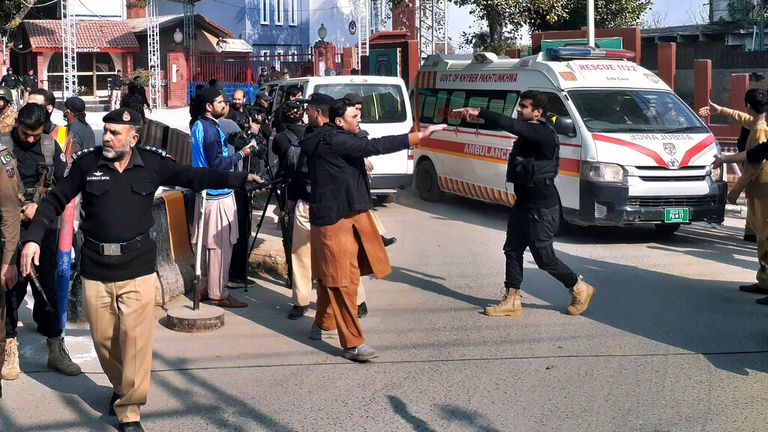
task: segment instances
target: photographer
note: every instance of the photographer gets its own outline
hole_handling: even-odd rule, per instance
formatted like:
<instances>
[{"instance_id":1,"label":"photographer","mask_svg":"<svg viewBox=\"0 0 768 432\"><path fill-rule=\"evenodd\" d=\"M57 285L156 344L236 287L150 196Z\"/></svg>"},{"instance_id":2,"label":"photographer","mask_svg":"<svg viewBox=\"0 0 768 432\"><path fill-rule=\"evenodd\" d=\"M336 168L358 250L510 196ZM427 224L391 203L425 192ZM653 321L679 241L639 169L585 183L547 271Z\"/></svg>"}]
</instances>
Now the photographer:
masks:
<instances>
[{"instance_id":1,"label":"photographer","mask_svg":"<svg viewBox=\"0 0 768 432\"><path fill-rule=\"evenodd\" d=\"M233 92L232 100L229 106L229 111L226 117L236 122L242 131L244 131L252 127L250 119L244 108L245 104L245 96L243 90L238 89Z\"/></svg>"},{"instance_id":2,"label":"photographer","mask_svg":"<svg viewBox=\"0 0 768 432\"><path fill-rule=\"evenodd\" d=\"M479 118L517 136L510 153L507 171L507 181L514 184L516 200L509 217L504 251L506 258L506 276L504 284L507 293L499 304L485 308L484 313L489 316L521 316L522 310L520 291L523 278L523 258L526 248L530 248L537 266L557 279L571 292L572 301L566 312L570 315L579 315L586 310L595 290L555 256L552 240L559 227L561 210L559 196L554 181L559 169L559 142L557 134L551 125L542 117L546 109L547 100L545 95L537 91L525 91L520 96L517 111L517 118L508 117L486 109L464 108L452 110L468 119Z\"/></svg>"},{"instance_id":3,"label":"photographer","mask_svg":"<svg viewBox=\"0 0 768 432\"><path fill-rule=\"evenodd\" d=\"M222 307L244 307L248 305L230 296L226 287L232 255L232 248L239 235L235 198L232 189L208 189L205 208L204 222L200 220L201 199L197 198L192 243L197 244L198 224L204 223L202 244L204 248L202 256L204 261L206 290L203 290L202 299L210 298L211 304ZM197 92L197 101L205 106L205 114L196 121L191 129L192 151L192 165L198 167L207 167L230 172L255 146L251 143L244 146L238 152L231 154L217 119L223 117L226 106L223 96L218 88L206 88Z\"/></svg>"},{"instance_id":4,"label":"photographer","mask_svg":"<svg viewBox=\"0 0 768 432\"><path fill-rule=\"evenodd\" d=\"M289 86L285 91L285 95L283 104L276 108L274 111L272 126L277 133L283 132L287 126L283 122L283 112L286 108L286 104L290 102L295 102L302 99L302 90L297 86Z\"/></svg>"},{"instance_id":5,"label":"photographer","mask_svg":"<svg viewBox=\"0 0 768 432\"><path fill-rule=\"evenodd\" d=\"M275 136L272 146L272 152L278 157L278 168L276 174L276 178L292 178L295 172L301 148L300 141L304 134L306 126L301 124L304 114L303 106L299 102L293 101L287 101L282 111L282 122L285 126L284 130ZM281 210L280 225L282 233L284 250L288 269L288 286L291 287L293 270L292 265L291 254L294 218L293 213L293 203L287 204L287 185L278 190L278 203Z\"/></svg>"}]
</instances>

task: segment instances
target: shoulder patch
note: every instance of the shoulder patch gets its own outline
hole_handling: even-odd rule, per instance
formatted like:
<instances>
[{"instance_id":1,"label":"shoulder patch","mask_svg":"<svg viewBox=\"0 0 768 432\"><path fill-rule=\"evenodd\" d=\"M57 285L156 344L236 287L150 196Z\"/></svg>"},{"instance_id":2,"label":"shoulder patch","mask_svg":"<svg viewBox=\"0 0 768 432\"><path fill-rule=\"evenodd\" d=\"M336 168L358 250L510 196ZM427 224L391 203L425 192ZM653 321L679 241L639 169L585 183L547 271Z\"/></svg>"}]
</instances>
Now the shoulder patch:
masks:
<instances>
[{"instance_id":1,"label":"shoulder patch","mask_svg":"<svg viewBox=\"0 0 768 432\"><path fill-rule=\"evenodd\" d=\"M83 156L96 150L96 147L90 147L92 148L83 149L77 152L72 155L72 161L74 161Z\"/></svg>"},{"instance_id":2,"label":"shoulder patch","mask_svg":"<svg viewBox=\"0 0 768 432\"><path fill-rule=\"evenodd\" d=\"M154 147L142 146L141 149L157 154L165 158L171 159L175 161L175 158L164 150L159 148Z\"/></svg>"}]
</instances>

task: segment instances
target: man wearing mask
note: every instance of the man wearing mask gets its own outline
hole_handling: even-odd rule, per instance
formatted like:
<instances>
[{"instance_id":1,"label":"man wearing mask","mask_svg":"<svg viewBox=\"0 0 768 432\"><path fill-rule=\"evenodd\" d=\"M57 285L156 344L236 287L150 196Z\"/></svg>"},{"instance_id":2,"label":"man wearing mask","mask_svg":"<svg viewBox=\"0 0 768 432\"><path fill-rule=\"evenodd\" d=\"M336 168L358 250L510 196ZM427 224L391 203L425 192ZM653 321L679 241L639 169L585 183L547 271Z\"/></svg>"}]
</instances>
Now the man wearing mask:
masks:
<instances>
[{"instance_id":1,"label":"man wearing mask","mask_svg":"<svg viewBox=\"0 0 768 432\"><path fill-rule=\"evenodd\" d=\"M284 131L286 126L283 122L283 112L285 109L286 102L292 102L299 101L302 97L302 93L301 89L297 86L289 86L285 91L283 102L280 106L274 109L274 113L272 125L273 129L278 133Z\"/></svg>"},{"instance_id":2,"label":"man wearing mask","mask_svg":"<svg viewBox=\"0 0 768 432\"><path fill-rule=\"evenodd\" d=\"M24 200L21 210L21 235L25 235L37 210L38 204L56 182L62 179L67 166L64 154L51 136L44 133L43 129L46 119L45 108L35 103L28 103L19 112L16 126L9 134L0 134L0 143L7 148L12 148L16 159L19 177L23 184ZM35 301L33 309L33 318L37 325L38 332L47 337L48 353L48 367L67 375L77 375L81 373L80 367L72 361L64 345L63 330L60 325L57 296L55 284L58 231L55 225L46 229L40 243L41 251L37 272L42 288L50 302L52 310L44 307L44 300L37 291L33 290ZM6 344L5 363L2 370L2 378L8 380L18 379L20 373L17 334L19 310L27 293L28 280L20 280L6 294Z\"/></svg>"},{"instance_id":3,"label":"man wearing mask","mask_svg":"<svg viewBox=\"0 0 768 432\"><path fill-rule=\"evenodd\" d=\"M64 114L68 124L68 137L75 142L75 148L80 150L96 147L94 131L86 121L85 104L81 98L77 97L70 97L65 102L65 109Z\"/></svg>"},{"instance_id":4,"label":"man wearing mask","mask_svg":"<svg viewBox=\"0 0 768 432\"><path fill-rule=\"evenodd\" d=\"M236 203L232 188L207 189L206 196L204 221L200 220L201 197L197 197L192 240L196 246L199 233L198 225L203 223L202 236L202 251L195 251L202 254L205 272L203 278L206 288L201 291L202 300L208 298L213 305L230 308L246 308L247 304L236 299L230 295L227 286L232 256L232 249L239 236L238 220L236 216ZM217 120L224 116L226 104L219 89L208 87L197 92L198 103L204 104L205 112L194 124L191 131L192 149L192 165L196 167L205 167L225 171L233 171L234 167L248 154L253 146L250 144L237 152L231 153Z\"/></svg>"}]
</instances>

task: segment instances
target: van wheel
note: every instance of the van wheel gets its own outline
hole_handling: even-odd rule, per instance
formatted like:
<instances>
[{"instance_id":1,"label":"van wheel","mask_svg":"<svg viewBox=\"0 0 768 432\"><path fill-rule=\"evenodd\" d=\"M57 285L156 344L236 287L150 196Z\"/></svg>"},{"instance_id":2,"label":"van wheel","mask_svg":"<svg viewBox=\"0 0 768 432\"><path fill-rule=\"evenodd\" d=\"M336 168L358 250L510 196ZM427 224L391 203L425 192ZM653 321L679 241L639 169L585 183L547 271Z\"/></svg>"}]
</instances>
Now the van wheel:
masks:
<instances>
[{"instance_id":1,"label":"van wheel","mask_svg":"<svg viewBox=\"0 0 768 432\"><path fill-rule=\"evenodd\" d=\"M655 224L655 228L657 233L663 236L672 236L680 228L681 224L677 223L668 224Z\"/></svg>"},{"instance_id":2,"label":"van wheel","mask_svg":"<svg viewBox=\"0 0 768 432\"><path fill-rule=\"evenodd\" d=\"M416 177L416 185L420 198L426 201L434 202L442 200L444 196L444 192L440 190L436 172L434 165L430 160L425 160L418 165Z\"/></svg>"},{"instance_id":3,"label":"van wheel","mask_svg":"<svg viewBox=\"0 0 768 432\"><path fill-rule=\"evenodd\" d=\"M385 194L381 195L377 195L374 197L374 201L377 206L382 206L388 203L391 203L394 199L394 194Z\"/></svg>"}]
</instances>

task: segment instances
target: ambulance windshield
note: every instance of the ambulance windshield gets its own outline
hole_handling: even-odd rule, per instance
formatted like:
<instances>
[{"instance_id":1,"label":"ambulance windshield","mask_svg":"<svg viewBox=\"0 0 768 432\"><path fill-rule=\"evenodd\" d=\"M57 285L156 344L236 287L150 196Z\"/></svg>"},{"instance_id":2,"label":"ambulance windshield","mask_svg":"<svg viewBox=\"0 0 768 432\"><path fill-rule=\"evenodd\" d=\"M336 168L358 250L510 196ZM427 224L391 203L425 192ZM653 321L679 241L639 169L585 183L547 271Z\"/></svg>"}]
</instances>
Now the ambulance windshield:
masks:
<instances>
[{"instance_id":1,"label":"ambulance windshield","mask_svg":"<svg viewBox=\"0 0 768 432\"><path fill-rule=\"evenodd\" d=\"M630 132L674 133L708 133L708 130L699 117L674 94L669 92L646 90L613 89L609 90L575 90L568 93L588 129L593 132L613 132L617 133Z\"/></svg>"},{"instance_id":2,"label":"ambulance windshield","mask_svg":"<svg viewBox=\"0 0 768 432\"><path fill-rule=\"evenodd\" d=\"M361 112L361 123L398 123L407 120L406 103L400 86L396 84L373 83L369 84L358 83L319 84L314 88L314 92L322 93L339 99L350 93L357 93L363 97L363 102Z\"/></svg>"}]
</instances>

